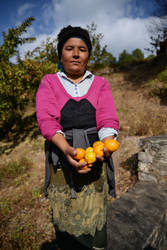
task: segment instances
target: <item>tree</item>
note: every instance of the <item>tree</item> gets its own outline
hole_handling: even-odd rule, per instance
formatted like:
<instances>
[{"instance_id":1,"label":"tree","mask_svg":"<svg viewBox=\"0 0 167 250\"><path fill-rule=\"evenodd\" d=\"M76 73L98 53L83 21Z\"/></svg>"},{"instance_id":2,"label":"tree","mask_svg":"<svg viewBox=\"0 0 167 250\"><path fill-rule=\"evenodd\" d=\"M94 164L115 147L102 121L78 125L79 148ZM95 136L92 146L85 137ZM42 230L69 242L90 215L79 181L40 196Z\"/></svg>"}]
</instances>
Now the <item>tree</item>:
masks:
<instances>
[{"instance_id":1,"label":"tree","mask_svg":"<svg viewBox=\"0 0 167 250\"><path fill-rule=\"evenodd\" d=\"M134 62L139 62L144 60L144 55L140 49L138 48L132 51L132 58Z\"/></svg>"},{"instance_id":2,"label":"tree","mask_svg":"<svg viewBox=\"0 0 167 250\"><path fill-rule=\"evenodd\" d=\"M22 38L22 34L27 31L27 29L31 24L34 19L35 18L31 17L25 20L22 24L15 28L9 29L7 33L3 32L3 39L4 39L3 43L0 47L0 126L1 128L5 125L8 130L16 120L25 106L27 102L27 96L26 92L30 89L29 76L28 71L27 73L21 65L22 64L14 65L10 62L10 58L15 55L19 55L18 46L27 42L31 42L35 40L35 38Z\"/></svg>"},{"instance_id":3,"label":"tree","mask_svg":"<svg viewBox=\"0 0 167 250\"><path fill-rule=\"evenodd\" d=\"M41 62L45 61L49 61L53 63L57 64L58 60L57 50L56 52L57 39L52 40L52 42L50 38L47 38L47 40L42 42L42 44L38 47L36 47L32 52L28 51L25 56L26 59L35 59L33 60Z\"/></svg>"},{"instance_id":4,"label":"tree","mask_svg":"<svg viewBox=\"0 0 167 250\"><path fill-rule=\"evenodd\" d=\"M132 63L133 59L133 56L130 54L125 50L123 50L123 51L119 56L118 65L121 69L122 68L126 66L131 63Z\"/></svg>"},{"instance_id":5,"label":"tree","mask_svg":"<svg viewBox=\"0 0 167 250\"><path fill-rule=\"evenodd\" d=\"M9 63L9 59L15 55L18 54L18 46L28 42L31 42L35 40L35 38L34 37L30 37L26 38L22 37L23 32L27 32L27 29L35 19L34 17L28 17L23 23L17 27L16 28L8 29L8 32L2 32L3 38L3 43L0 47L0 62L2 62Z\"/></svg>"},{"instance_id":6,"label":"tree","mask_svg":"<svg viewBox=\"0 0 167 250\"><path fill-rule=\"evenodd\" d=\"M15 28L9 29L7 33L3 32L4 41L0 48L0 129L3 135L10 130L15 125L18 129L21 125L21 120L23 116L25 109L29 102L33 102L35 99L36 91L43 76L48 73L53 73L57 72L56 62L57 59L55 46L53 40L52 42L48 39L43 45L32 52L28 52L24 60L21 59L19 55L18 46L28 42L34 41L36 38L23 38L23 33L26 32L31 23L35 19L32 17L25 20L22 24ZM17 64L13 64L10 62L10 58L15 55L17 56Z\"/></svg>"},{"instance_id":7,"label":"tree","mask_svg":"<svg viewBox=\"0 0 167 250\"><path fill-rule=\"evenodd\" d=\"M94 24L96 23L92 23L92 24L87 26L87 29L90 35L91 43L92 41L92 52L91 54L89 66L91 69L92 70L106 67L106 66L110 67L114 64L115 60L115 59L112 55L112 54L107 51L107 45L103 46L102 47L101 42L103 38L103 34L101 33L97 33L97 25Z\"/></svg>"},{"instance_id":8,"label":"tree","mask_svg":"<svg viewBox=\"0 0 167 250\"><path fill-rule=\"evenodd\" d=\"M138 48L134 50L133 50L131 54L129 53L125 50L123 50L123 52L119 55L118 66L121 68L123 68L131 64L137 63L143 61L144 59L144 55L140 49Z\"/></svg>"},{"instance_id":9,"label":"tree","mask_svg":"<svg viewBox=\"0 0 167 250\"><path fill-rule=\"evenodd\" d=\"M150 41L151 39L150 45L151 43L151 48L147 49L149 48L145 49L149 51L152 53L154 53L154 52L158 55L161 49L161 43L167 40L167 0L155 0L153 1L154 7L152 15L155 18L152 18L148 27L148 31L150 35Z\"/></svg>"}]
</instances>

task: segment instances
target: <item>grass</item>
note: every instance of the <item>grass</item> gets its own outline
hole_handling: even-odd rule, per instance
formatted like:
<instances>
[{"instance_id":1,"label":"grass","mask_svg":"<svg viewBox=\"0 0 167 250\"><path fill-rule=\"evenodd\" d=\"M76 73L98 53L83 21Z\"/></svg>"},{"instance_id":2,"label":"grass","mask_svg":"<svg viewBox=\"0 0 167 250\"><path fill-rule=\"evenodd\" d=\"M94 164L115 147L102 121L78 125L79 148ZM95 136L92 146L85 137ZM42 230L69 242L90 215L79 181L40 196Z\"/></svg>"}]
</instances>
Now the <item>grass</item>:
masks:
<instances>
[{"instance_id":1,"label":"grass","mask_svg":"<svg viewBox=\"0 0 167 250\"><path fill-rule=\"evenodd\" d=\"M19 178L19 176L23 174L29 169L31 165L31 161L27 158L24 156L23 156L18 160L12 160L2 163L1 162L0 169L0 182L3 182L4 179L10 179Z\"/></svg>"},{"instance_id":2,"label":"grass","mask_svg":"<svg viewBox=\"0 0 167 250\"><path fill-rule=\"evenodd\" d=\"M147 82L141 86L140 85L133 85L133 83L126 79L130 79L126 75L122 75L122 79L117 82L117 77L112 76L109 80L110 80L117 112L120 122L120 127L129 126L128 135L133 136L141 136L146 135L150 136L154 135L154 136L167 133L167 129L166 125L167 121L167 112L166 105L159 96L155 95L151 96L150 94L151 90Z\"/></svg>"}]
</instances>

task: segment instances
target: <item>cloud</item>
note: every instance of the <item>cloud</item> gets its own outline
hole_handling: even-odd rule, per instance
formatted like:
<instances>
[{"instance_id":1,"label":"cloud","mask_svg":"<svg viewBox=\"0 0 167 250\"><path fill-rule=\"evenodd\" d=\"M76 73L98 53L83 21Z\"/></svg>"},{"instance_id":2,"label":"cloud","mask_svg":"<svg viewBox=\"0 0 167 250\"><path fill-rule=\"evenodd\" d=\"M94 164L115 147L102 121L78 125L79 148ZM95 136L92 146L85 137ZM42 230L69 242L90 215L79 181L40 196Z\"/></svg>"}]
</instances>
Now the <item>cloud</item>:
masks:
<instances>
[{"instance_id":1,"label":"cloud","mask_svg":"<svg viewBox=\"0 0 167 250\"><path fill-rule=\"evenodd\" d=\"M26 12L30 9L34 8L36 5L34 4L28 3L26 3L22 5L18 8L17 12L19 16L21 16L25 15Z\"/></svg>"},{"instance_id":2,"label":"cloud","mask_svg":"<svg viewBox=\"0 0 167 250\"><path fill-rule=\"evenodd\" d=\"M47 24L50 20L54 21L55 25L61 24L62 26L65 25L70 22L73 24L79 23L83 23L90 24L90 22L94 21L96 22L99 18L107 16L110 16L111 21L112 20L126 16L129 11L127 7L131 5L132 0L119 0L115 1L111 0L107 0L103 1L99 0L84 0L81 5L81 2L77 0L69 0L71 1L65 0L52 0L50 6L46 5L43 7L44 13L45 18L44 19Z\"/></svg>"},{"instance_id":3,"label":"cloud","mask_svg":"<svg viewBox=\"0 0 167 250\"><path fill-rule=\"evenodd\" d=\"M137 19L127 18L122 18L117 20L111 25L108 23L105 24L105 26L101 27L101 31L104 35L103 44L107 44L107 49L111 52L112 52L114 56L118 57L121 52L125 49L129 52L137 48L140 48L147 57L148 53L145 49L146 48L150 47L150 43L149 45L150 40L149 35L147 30L147 26L150 21L150 19L149 18L145 19L135 18Z\"/></svg>"},{"instance_id":4,"label":"cloud","mask_svg":"<svg viewBox=\"0 0 167 250\"><path fill-rule=\"evenodd\" d=\"M50 37L55 38L59 32L61 28L70 24L76 26L80 26L85 28L93 22L97 25L97 32L101 32L104 36L102 43L103 45L107 45L107 49L116 57L125 49L129 52L139 47L147 56L147 52L143 49L150 46L149 42L149 38L147 30L148 23L150 22L150 17L144 18L140 17L144 15L144 9L141 8L141 6L134 6L134 0L107 0L103 1L99 0L84 0L81 5L81 2L77 0L53 0L46 3L42 6L41 15L41 21L40 26L43 33L38 35L37 38L36 44L40 45L39 42L41 42L41 38ZM52 26L52 31L50 35L46 35L48 30L49 30ZM27 48L31 50L31 47L35 48L33 44L29 44ZM137 10L139 10L140 15L134 17L134 13L138 13Z\"/></svg>"}]
</instances>

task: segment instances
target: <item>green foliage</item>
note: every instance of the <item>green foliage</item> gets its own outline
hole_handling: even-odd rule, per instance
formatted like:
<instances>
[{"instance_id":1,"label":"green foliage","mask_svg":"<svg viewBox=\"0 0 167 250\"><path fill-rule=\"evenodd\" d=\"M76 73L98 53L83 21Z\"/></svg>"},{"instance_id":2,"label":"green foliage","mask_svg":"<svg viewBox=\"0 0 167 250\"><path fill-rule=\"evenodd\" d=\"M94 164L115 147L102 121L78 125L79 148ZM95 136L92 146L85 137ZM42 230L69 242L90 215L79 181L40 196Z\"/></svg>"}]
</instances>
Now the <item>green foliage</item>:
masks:
<instances>
[{"instance_id":1,"label":"green foliage","mask_svg":"<svg viewBox=\"0 0 167 250\"><path fill-rule=\"evenodd\" d=\"M34 187L32 190L32 199L35 199L41 197L42 193L42 191L40 187Z\"/></svg>"},{"instance_id":2,"label":"green foliage","mask_svg":"<svg viewBox=\"0 0 167 250\"><path fill-rule=\"evenodd\" d=\"M163 84L164 91L165 90L167 90L167 68L166 66L165 70L163 70L160 74L159 72L158 78Z\"/></svg>"},{"instance_id":3,"label":"green foliage","mask_svg":"<svg viewBox=\"0 0 167 250\"><path fill-rule=\"evenodd\" d=\"M46 43L44 40L42 43L40 46L40 47L35 48L32 52L28 51L25 57L25 58L30 59L32 59L39 62L48 61L57 64L58 60L58 56L57 54L56 47L57 39L52 40L52 42L50 38L47 38Z\"/></svg>"},{"instance_id":4,"label":"green foliage","mask_svg":"<svg viewBox=\"0 0 167 250\"><path fill-rule=\"evenodd\" d=\"M28 38L21 37L24 32L27 32L27 28L31 25L32 21L36 20L33 18L35 17L28 17L23 23L17 27L16 28L8 29L8 33L2 32L3 38L3 43L0 47L0 63L3 62L4 62L8 63L10 58L18 53L18 46L26 43L34 41L35 39L34 37Z\"/></svg>"},{"instance_id":5,"label":"green foliage","mask_svg":"<svg viewBox=\"0 0 167 250\"><path fill-rule=\"evenodd\" d=\"M124 49L123 52L119 55L119 59L118 64L120 68L121 68L129 64L133 61L133 58L131 54L127 53L126 49L125 51Z\"/></svg>"},{"instance_id":6,"label":"green foliage","mask_svg":"<svg viewBox=\"0 0 167 250\"><path fill-rule=\"evenodd\" d=\"M10 62L10 58L17 54L18 56L18 46L23 44L27 42L35 41L35 38L22 38L22 34L27 31L27 29L31 24L34 19L32 16L24 21L21 25L15 28L9 29L7 34L3 31L3 36L4 40L2 45L0 47L0 122L1 132L4 124L7 130L11 127L12 123L16 122L20 116L22 111L28 100L27 97L27 92L31 87L27 84L27 80L29 77L29 73L24 71L24 70L20 64L16 65L12 65Z\"/></svg>"},{"instance_id":7,"label":"green foliage","mask_svg":"<svg viewBox=\"0 0 167 250\"><path fill-rule=\"evenodd\" d=\"M13 125L19 126L20 120L27 105L30 100L34 102L36 91L43 76L48 73L56 73L56 66L57 58L55 55L54 43L47 41L41 49L35 49L32 53L28 52L25 60L21 60L19 56L18 50L18 46L24 43L33 41L36 38L22 38L22 33L27 31L27 29L30 25L34 18L29 18L19 26L13 29L9 29L7 34L3 32L4 41L0 48L0 128L4 134L10 130ZM17 54L17 64L13 64L10 62L10 58Z\"/></svg>"},{"instance_id":8,"label":"green foliage","mask_svg":"<svg viewBox=\"0 0 167 250\"><path fill-rule=\"evenodd\" d=\"M137 48L138 49L133 50L132 53L133 61L139 62L144 60L144 55L141 50Z\"/></svg>"},{"instance_id":9,"label":"green foliage","mask_svg":"<svg viewBox=\"0 0 167 250\"><path fill-rule=\"evenodd\" d=\"M125 50L123 50L123 52L119 55L118 66L121 68L123 68L131 64L137 63L143 61L144 59L144 55L141 50L137 48L138 49L133 50L131 54L129 53Z\"/></svg>"}]
</instances>

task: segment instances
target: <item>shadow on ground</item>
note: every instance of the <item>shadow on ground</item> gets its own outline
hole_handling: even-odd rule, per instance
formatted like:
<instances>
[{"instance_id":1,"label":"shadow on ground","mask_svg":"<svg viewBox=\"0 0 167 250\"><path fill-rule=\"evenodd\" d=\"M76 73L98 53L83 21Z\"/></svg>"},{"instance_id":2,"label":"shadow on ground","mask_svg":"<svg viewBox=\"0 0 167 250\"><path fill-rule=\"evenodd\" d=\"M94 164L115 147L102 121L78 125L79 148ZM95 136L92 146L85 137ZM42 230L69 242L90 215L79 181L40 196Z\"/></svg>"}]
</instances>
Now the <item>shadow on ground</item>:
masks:
<instances>
[{"instance_id":1,"label":"shadow on ground","mask_svg":"<svg viewBox=\"0 0 167 250\"><path fill-rule=\"evenodd\" d=\"M2 135L1 134L1 139L0 154L3 154L5 151L8 154L17 146L22 142L28 137L33 140L34 139L40 134L40 132L37 125L36 116L36 112L34 112L34 113L30 115L23 118L21 118L18 120L17 121L17 125L13 128L7 133L7 132Z\"/></svg>"},{"instance_id":2,"label":"shadow on ground","mask_svg":"<svg viewBox=\"0 0 167 250\"><path fill-rule=\"evenodd\" d=\"M151 80L156 78L158 74L164 70L167 65L167 55L162 55L164 56L160 56L148 61L142 62L127 66L123 71L128 74L125 74L125 81L126 81L132 84L134 88L138 87L142 87L145 83L150 81Z\"/></svg>"}]
</instances>

